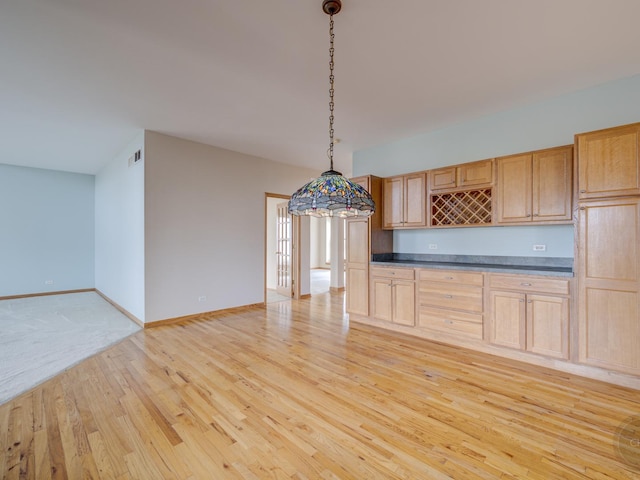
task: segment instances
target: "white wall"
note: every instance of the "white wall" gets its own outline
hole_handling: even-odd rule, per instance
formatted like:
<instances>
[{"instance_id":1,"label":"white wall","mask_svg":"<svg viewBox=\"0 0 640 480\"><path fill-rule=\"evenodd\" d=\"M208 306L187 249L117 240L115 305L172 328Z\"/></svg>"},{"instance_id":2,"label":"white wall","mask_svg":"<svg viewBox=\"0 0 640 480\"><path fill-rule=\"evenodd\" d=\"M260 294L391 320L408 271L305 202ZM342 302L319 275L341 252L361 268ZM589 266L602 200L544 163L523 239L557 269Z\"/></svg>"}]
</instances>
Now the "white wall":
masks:
<instances>
[{"instance_id":1,"label":"white wall","mask_svg":"<svg viewBox=\"0 0 640 480\"><path fill-rule=\"evenodd\" d=\"M298 244L300 248L299 256L300 262L299 294L302 296L310 294L311 288L310 259L310 247L311 243L310 234L310 221L312 217L306 216L299 216L300 228L300 235Z\"/></svg>"},{"instance_id":2,"label":"white wall","mask_svg":"<svg viewBox=\"0 0 640 480\"><path fill-rule=\"evenodd\" d=\"M328 268L329 266L326 262L326 218L310 217L310 268Z\"/></svg>"},{"instance_id":3,"label":"white wall","mask_svg":"<svg viewBox=\"0 0 640 480\"><path fill-rule=\"evenodd\" d=\"M354 175L374 174L382 177L460 163L573 143L575 134L640 121L640 79L639 75L548 100L391 143L355 152L353 165ZM403 248L415 249L414 253L441 253L464 254L471 252L489 255L502 250L504 255L534 255L530 245L532 237L539 243L552 244L560 256L573 256L573 239L568 227L546 227L528 227L525 235L520 227L497 227L488 229L480 234L474 229L457 228L427 232L399 231L394 233L394 251L404 253ZM434 252L427 249L431 236L437 239L437 243L449 246ZM548 250L537 255L552 256Z\"/></svg>"},{"instance_id":4,"label":"white wall","mask_svg":"<svg viewBox=\"0 0 640 480\"><path fill-rule=\"evenodd\" d=\"M291 193L319 173L153 132L145 132L145 221L146 321L153 321L262 302L264 293L264 192Z\"/></svg>"},{"instance_id":5,"label":"white wall","mask_svg":"<svg viewBox=\"0 0 640 480\"><path fill-rule=\"evenodd\" d=\"M29 294L90 288L94 288L94 176L14 166L0 164L0 296Z\"/></svg>"},{"instance_id":6,"label":"white wall","mask_svg":"<svg viewBox=\"0 0 640 480\"><path fill-rule=\"evenodd\" d=\"M144 237L145 169L144 132L141 132L124 150L98 173L95 184L95 282L96 288L140 320L145 322L145 304ZM130 167L127 160L136 150L142 150L142 160Z\"/></svg>"},{"instance_id":7,"label":"white wall","mask_svg":"<svg viewBox=\"0 0 640 480\"><path fill-rule=\"evenodd\" d=\"M331 217L331 238L330 242L331 248L331 266L330 287L335 288L342 288L345 284L344 264L345 250L345 219L337 217Z\"/></svg>"},{"instance_id":8,"label":"white wall","mask_svg":"<svg viewBox=\"0 0 640 480\"><path fill-rule=\"evenodd\" d=\"M310 217L310 268L320 268L320 252L318 242L321 227L320 223L323 219L315 217Z\"/></svg>"}]
</instances>

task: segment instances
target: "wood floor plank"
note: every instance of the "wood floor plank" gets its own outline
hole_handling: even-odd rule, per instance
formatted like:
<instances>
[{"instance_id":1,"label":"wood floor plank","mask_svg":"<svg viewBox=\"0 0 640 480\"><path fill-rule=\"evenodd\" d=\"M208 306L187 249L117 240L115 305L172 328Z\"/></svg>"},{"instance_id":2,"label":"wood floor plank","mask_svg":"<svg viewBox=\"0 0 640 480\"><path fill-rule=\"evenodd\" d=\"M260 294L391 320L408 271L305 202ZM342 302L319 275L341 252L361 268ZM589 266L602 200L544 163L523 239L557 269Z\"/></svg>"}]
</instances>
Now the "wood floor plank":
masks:
<instances>
[{"instance_id":1,"label":"wood floor plank","mask_svg":"<svg viewBox=\"0 0 640 480\"><path fill-rule=\"evenodd\" d=\"M50 480L52 477L51 466L50 468L51 462L48 443L47 432L46 430L41 429L34 432L34 455L35 459L34 464L34 477L39 480Z\"/></svg>"},{"instance_id":2,"label":"wood floor plank","mask_svg":"<svg viewBox=\"0 0 640 480\"><path fill-rule=\"evenodd\" d=\"M175 474L162 459L149 443L151 440L145 437L145 432L139 430L128 415L126 415L116 420L120 429L123 431L133 446L133 451L124 457L124 462L128 469L130 476L134 478L154 478L172 480L178 478Z\"/></svg>"},{"instance_id":3,"label":"wood floor plank","mask_svg":"<svg viewBox=\"0 0 640 480\"><path fill-rule=\"evenodd\" d=\"M24 409L20 404L11 410L7 428L7 443L5 448L6 454L6 479L19 479L21 472L21 459L23 447L22 444L23 440L22 436L23 430L23 415Z\"/></svg>"},{"instance_id":4,"label":"wood floor plank","mask_svg":"<svg viewBox=\"0 0 640 480\"><path fill-rule=\"evenodd\" d=\"M10 454L9 433L9 421L11 412L10 408L4 407L6 408L0 408L0 446L2 447L0 450L0 478L4 478L7 476L8 456Z\"/></svg>"},{"instance_id":5,"label":"wood floor plank","mask_svg":"<svg viewBox=\"0 0 640 480\"><path fill-rule=\"evenodd\" d=\"M25 480L30 479L35 479L35 452L34 403L34 399L33 395L28 395L24 398L23 409L22 432L21 441L20 478Z\"/></svg>"},{"instance_id":6,"label":"wood floor plank","mask_svg":"<svg viewBox=\"0 0 640 480\"><path fill-rule=\"evenodd\" d=\"M640 470L617 456L614 448L616 429L626 418L640 414L640 392L629 389L358 324L350 325L344 315L343 295L328 294L305 300L245 309L141 331L0 407L0 478L152 480L163 479L360 479L640 479Z\"/></svg>"},{"instance_id":7,"label":"wood floor plank","mask_svg":"<svg viewBox=\"0 0 640 480\"><path fill-rule=\"evenodd\" d=\"M95 431L88 434L88 439L93 457L98 471L98 478L106 480L114 480L117 478L116 473L118 469L110 456L103 439L100 431Z\"/></svg>"},{"instance_id":8,"label":"wood floor plank","mask_svg":"<svg viewBox=\"0 0 640 480\"><path fill-rule=\"evenodd\" d=\"M46 382L43 386L43 402L45 409L45 417L51 476L55 480L69 478L66 467L65 452L65 445L62 440L61 432L58 419L58 406L63 403L62 396L62 388L61 386L62 376L52 381ZM73 444L66 447L69 448L74 448Z\"/></svg>"}]
</instances>

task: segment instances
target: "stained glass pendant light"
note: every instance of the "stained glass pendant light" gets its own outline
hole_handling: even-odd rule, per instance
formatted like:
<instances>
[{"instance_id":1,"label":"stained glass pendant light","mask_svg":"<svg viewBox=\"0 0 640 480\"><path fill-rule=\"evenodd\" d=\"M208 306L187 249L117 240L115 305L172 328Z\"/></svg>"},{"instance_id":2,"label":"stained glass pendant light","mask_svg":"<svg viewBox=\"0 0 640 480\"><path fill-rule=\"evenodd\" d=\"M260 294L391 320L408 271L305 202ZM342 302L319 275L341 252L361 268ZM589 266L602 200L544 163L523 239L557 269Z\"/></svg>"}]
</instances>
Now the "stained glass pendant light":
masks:
<instances>
[{"instance_id":1,"label":"stained glass pendant light","mask_svg":"<svg viewBox=\"0 0 640 480\"><path fill-rule=\"evenodd\" d=\"M334 137L334 36L333 29L334 25L333 16L341 10L342 5L340 0L324 0L322 4L323 11L330 16L330 27L329 31L330 45L329 108L330 112L329 121L329 146L328 155L330 162L330 170L326 171L319 177L306 184L293 194L288 204L288 213L299 216L308 215L322 217L336 216L343 217L349 217L358 216L367 217L373 214L375 210L375 205L369 193L361 186L351 181L333 169Z\"/></svg>"}]
</instances>

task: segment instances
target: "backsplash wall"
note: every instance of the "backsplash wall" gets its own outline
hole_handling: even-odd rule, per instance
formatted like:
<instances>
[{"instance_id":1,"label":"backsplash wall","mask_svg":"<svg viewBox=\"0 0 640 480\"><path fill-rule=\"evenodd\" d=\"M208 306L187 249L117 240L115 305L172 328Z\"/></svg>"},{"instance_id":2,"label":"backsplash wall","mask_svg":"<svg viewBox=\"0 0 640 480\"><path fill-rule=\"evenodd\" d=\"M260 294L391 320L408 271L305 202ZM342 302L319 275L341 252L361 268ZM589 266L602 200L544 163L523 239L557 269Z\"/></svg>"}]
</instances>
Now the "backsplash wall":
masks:
<instances>
[{"instance_id":1,"label":"backsplash wall","mask_svg":"<svg viewBox=\"0 0 640 480\"><path fill-rule=\"evenodd\" d=\"M440 229L394 230L394 253L450 254L459 255L518 256L562 257L574 258L574 230L572 225L548 226L477 227ZM533 245L545 245L546 251L533 251ZM438 248L428 248L434 245Z\"/></svg>"}]
</instances>

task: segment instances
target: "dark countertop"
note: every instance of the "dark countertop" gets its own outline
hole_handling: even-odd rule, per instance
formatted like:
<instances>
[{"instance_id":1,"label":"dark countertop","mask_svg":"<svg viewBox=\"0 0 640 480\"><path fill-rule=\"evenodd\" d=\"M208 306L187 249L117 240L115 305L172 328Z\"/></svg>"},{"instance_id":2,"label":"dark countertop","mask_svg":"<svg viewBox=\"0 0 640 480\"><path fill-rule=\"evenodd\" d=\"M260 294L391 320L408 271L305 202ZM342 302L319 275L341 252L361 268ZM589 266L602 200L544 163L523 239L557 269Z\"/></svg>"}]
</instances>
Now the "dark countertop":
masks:
<instances>
[{"instance_id":1,"label":"dark countertop","mask_svg":"<svg viewBox=\"0 0 640 480\"><path fill-rule=\"evenodd\" d=\"M574 277L572 259L552 259L544 257L497 257L426 255L404 255L411 258L402 258L403 254L395 254L374 260L369 263L376 266L393 266L413 268L421 268L478 271L518 274L543 275L563 277Z\"/></svg>"}]
</instances>

